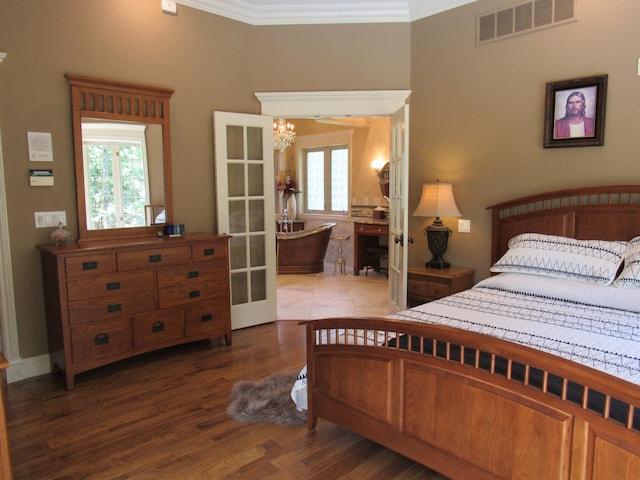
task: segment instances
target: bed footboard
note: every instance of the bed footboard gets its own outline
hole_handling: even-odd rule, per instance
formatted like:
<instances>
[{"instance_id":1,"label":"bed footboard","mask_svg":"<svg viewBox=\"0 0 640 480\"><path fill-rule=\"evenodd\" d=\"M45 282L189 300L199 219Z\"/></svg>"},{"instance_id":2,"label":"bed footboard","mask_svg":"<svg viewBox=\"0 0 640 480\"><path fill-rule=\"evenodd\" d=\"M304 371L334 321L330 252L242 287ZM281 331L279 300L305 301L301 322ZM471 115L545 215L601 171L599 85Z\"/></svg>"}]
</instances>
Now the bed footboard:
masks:
<instances>
[{"instance_id":1,"label":"bed footboard","mask_svg":"<svg viewBox=\"0 0 640 480\"><path fill-rule=\"evenodd\" d=\"M309 428L314 428L317 418L326 419L371 439L453 479L640 479L640 387L594 370L532 349L482 335L429 324L418 324L388 319L360 318L334 318L306 322L309 401Z\"/></svg>"}]
</instances>

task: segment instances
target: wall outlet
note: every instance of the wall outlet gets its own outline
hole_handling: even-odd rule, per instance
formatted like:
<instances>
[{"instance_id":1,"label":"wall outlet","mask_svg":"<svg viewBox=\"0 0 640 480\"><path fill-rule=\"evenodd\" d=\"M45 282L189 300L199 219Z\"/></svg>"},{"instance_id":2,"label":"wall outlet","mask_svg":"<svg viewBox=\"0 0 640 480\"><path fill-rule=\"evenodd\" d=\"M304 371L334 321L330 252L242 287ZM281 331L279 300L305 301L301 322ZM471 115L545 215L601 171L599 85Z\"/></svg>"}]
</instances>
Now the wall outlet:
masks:
<instances>
[{"instance_id":1,"label":"wall outlet","mask_svg":"<svg viewBox=\"0 0 640 480\"><path fill-rule=\"evenodd\" d=\"M470 220L468 219L459 219L458 222L458 232L461 233L470 233Z\"/></svg>"},{"instance_id":2,"label":"wall outlet","mask_svg":"<svg viewBox=\"0 0 640 480\"><path fill-rule=\"evenodd\" d=\"M57 227L61 222L63 226L67 226L66 215L66 211L51 211L49 212L34 212L35 222L36 228L44 228Z\"/></svg>"}]
</instances>

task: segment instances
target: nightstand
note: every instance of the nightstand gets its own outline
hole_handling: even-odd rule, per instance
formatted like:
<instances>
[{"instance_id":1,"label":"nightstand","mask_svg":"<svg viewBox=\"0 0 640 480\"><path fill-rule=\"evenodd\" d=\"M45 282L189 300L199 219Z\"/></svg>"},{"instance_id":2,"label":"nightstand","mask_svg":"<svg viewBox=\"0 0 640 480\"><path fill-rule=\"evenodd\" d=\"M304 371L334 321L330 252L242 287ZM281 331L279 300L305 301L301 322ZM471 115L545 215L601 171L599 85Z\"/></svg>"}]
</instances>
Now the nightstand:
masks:
<instances>
[{"instance_id":1,"label":"nightstand","mask_svg":"<svg viewBox=\"0 0 640 480\"><path fill-rule=\"evenodd\" d=\"M418 267L410 267L408 270L408 282L407 286L408 306L410 307L431 301L465 290L472 287L474 283L474 276L475 270L467 268L452 266L446 269L437 269L420 266Z\"/></svg>"}]
</instances>

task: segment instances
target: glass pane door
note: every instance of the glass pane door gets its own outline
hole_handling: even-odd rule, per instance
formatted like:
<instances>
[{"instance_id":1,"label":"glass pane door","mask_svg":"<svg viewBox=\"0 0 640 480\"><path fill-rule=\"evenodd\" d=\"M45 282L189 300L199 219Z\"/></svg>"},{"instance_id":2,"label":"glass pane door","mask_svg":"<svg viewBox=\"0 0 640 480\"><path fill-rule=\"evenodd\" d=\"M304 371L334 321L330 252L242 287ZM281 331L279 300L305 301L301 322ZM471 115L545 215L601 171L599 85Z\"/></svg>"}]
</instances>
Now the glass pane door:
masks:
<instances>
[{"instance_id":1,"label":"glass pane door","mask_svg":"<svg viewBox=\"0 0 640 480\"><path fill-rule=\"evenodd\" d=\"M232 319L232 329L240 328L276 320L275 257L275 225L273 171L274 172L272 118L267 116L214 112L214 133L216 149L216 190L219 232L231 234L230 245L230 264Z\"/></svg>"}]
</instances>

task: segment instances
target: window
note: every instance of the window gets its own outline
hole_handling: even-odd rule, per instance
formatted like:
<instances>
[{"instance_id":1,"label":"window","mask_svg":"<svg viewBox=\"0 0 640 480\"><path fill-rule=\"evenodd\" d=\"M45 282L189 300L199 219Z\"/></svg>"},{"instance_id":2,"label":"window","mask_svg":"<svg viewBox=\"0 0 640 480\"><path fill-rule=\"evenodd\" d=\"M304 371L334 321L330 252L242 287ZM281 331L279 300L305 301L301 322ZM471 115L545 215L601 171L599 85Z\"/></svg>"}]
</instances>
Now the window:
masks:
<instances>
[{"instance_id":1,"label":"window","mask_svg":"<svg viewBox=\"0 0 640 480\"><path fill-rule=\"evenodd\" d=\"M145 126L132 124L92 123L83 123L83 157L85 177L85 185L90 185L91 189L86 189L86 207L87 229L96 229L146 226L145 205L149 204L149 191L146 155Z\"/></svg>"},{"instance_id":2,"label":"window","mask_svg":"<svg viewBox=\"0 0 640 480\"><path fill-rule=\"evenodd\" d=\"M302 191L305 212L310 213L340 215L347 215L349 210L350 145L352 130L333 133L314 135L297 139L301 171L303 176Z\"/></svg>"}]
</instances>

